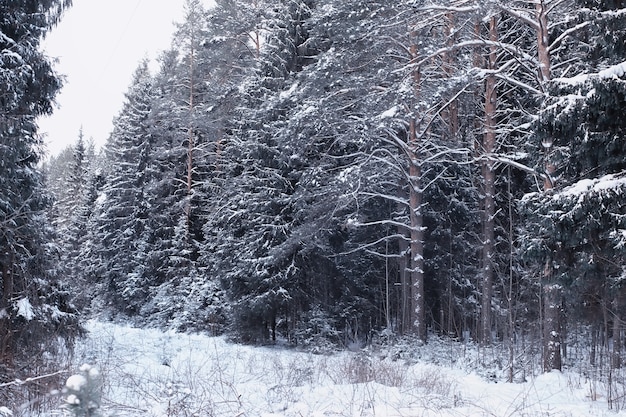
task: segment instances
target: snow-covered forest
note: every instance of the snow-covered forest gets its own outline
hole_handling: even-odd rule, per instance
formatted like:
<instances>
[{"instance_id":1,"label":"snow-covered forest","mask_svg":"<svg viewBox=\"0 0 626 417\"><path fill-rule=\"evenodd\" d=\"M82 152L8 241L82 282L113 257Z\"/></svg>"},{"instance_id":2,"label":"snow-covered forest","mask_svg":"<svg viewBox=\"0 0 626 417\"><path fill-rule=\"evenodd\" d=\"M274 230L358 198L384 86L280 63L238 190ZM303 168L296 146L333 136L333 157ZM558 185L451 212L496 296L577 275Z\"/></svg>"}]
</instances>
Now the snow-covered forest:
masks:
<instances>
[{"instance_id":1,"label":"snow-covered forest","mask_svg":"<svg viewBox=\"0 0 626 417\"><path fill-rule=\"evenodd\" d=\"M600 380L617 376L626 355L626 262L626 145L626 3L620 0L220 0L209 9L198 0L185 0L185 16L154 72L146 60L138 65L105 147L99 151L78 131L75 144L46 161L36 118L49 113L62 81L38 46L43 35L58 22L71 0L0 1L0 354L0 405L15 406L16 380L55 374L85 330L81 324L88 318L156 329L226 337L234 343L283 346L317 353L409 342L416 349L434 342L455 351L471 344L488 353L477 365L489 369L497 362L496 380L519 382L532 375L569 368L593 370Z\"/></svg>"}]
</instances>

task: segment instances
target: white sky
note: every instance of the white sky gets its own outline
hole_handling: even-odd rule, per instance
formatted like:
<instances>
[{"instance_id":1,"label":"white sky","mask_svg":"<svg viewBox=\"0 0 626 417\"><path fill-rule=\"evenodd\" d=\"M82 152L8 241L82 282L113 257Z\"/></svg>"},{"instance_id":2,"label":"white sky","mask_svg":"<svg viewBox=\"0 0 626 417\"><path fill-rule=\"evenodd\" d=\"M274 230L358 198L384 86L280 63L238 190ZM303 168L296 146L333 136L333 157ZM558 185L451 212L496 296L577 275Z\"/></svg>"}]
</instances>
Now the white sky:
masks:
<instances>
[{"instance_id":1,"label":"white sky","mask_svg":"<svg viewBox=\"0 0 626 417\"><path fill-rule=\"evenodd\" d=\"M67 146L76 142L81 125L86 139L92 137L98 146L103 145L112 129L112 120L120 110L134 70L143 57L156 58L161 51L169 48L175 27L173 23L182 21L184 0L74 0L74 4L65 14L60 24L49 33L43 44L43 48L49 56L59 60L55 67L58 72L66 77L66 84L57 96L58 107L52 116L39 120L40 132L45 135L49 153L55 155Z\"/></svg>"}]
</instances>

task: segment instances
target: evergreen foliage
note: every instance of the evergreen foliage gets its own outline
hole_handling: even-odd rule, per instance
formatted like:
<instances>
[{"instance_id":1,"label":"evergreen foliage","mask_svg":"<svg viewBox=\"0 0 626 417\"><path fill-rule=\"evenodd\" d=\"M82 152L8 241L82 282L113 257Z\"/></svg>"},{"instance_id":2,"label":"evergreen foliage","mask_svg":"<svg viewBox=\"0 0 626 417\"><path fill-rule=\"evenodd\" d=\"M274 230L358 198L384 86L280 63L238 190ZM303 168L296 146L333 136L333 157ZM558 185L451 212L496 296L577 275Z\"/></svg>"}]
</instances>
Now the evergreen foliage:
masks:
<instances>
[{"instance_id":1,"label":"evergreen foliage","mask_svg":"<svg viewBox=\"0 0 626 417\"><path fill-rule=\"evenodd\" d=\"M113 131L105 149L109 166L108 179L103 189L103 200L97 222L98 256L100 263L97 273L97 283L107 289L103 293L105 300L123 313L133 315L139 311L147 295L150 283L150 278L146 273L147 264L141 258L149 249L142 244L145 240L145 234L149 232L146 227L149 217L146 195L146 186L150 180L153 168L149 156L153 142L153 137L149 123L153 92L152 79L149 73L147 61L140 64L135 73L123 107L115 121Z\"/></svg>"},{"instance_id":2,"label":"evergreen foliage","mask_svg":"<svg viewBox=\"0 0 626 417\"><path fill-rule=\"evenodd\" d=\"M580 50L582 60L576 69L578 73L555 79L543 104L536 125L536 136L546 150L544 160L556 168L549 179L558 191L544 194L531 194L522 201L529 232L524 235L526 254L537 270L550 271L550 284L554 287L564 287L568 303L575 305L581 320L586 320L595 327L601 325L592 318L603 315L613 322L614 347L618 350L622 339L622 330L618 324L621 320L623 263L625 254L620 243L624 208L620 200L624 188L620 179L624 172L623 119L617 115L620 107L624 105L623 30L617 29L616 22L625 20L619 5L609 2L593 2L593 5L582 2L591 8L578 11L578 18L584 20L583 30L572 34L568 41L570 50ZM597 43L602 48L588 47ZM553 304L561 304L561 300L556 299Z\"/></svg>"},{"instance_id":3,"label":"evergreen foliage","mask_svg":"<svg viewBox=\"0 0 626 417\"><path fill-rule=\"evenodd\" d=\"M60 231L67 220L67 261L78 259L76 280L90 284L98 312L131 317L135 322L190 331L229 332L239 340L256 343L283 341L307 347L326 339L351 346L364 344L380 331L413 334L424 342L428 331L459 338L471 337L485 344L535 332L534 322L548 320L540 308L560 309L560 300L538 301L547 289L565 287L569 300L620 305L623 272L623 220L624 122L620 113L626 97L622 3L593 1L491 2L466 1L442 2L355 0L219 0L208 10L197 0L186 1L186 13L156 75L149 74L146 62L138 69L105 151L106 169L84 176L81 145L67 156L69 186L59 201L82 192L81 204L69 210L76 215L65 219L54 213ZM559 350L559 332L550 346ZM571 314L569 320L586 320Z\"/></svg>"},{"instance_id":4,"label":"evergreen foliage","mask_svg":"<svg viewBox=\"0 0 626 417\"><path fill-rule=\"evenodd\" d=\"M37 117L51 113L55 95L61 85L61 80L53 70L50 61L39 49L41 39L57 22L62 12L72 2L45 0L24 2L0 1L0 115L0 379L21 378L55 365L49 358L55 353L71 346L73 340L81 331L75 307L71 304L71 293L56 260L57 254L56 247L51 244L54 233L45 214L52 200L44 185L44 178L38 166L43 154L43 142L37 131ZM8 388L0 392L0 403L13 408L21 398L13 389Z\"/></svg>"}]
</instances>

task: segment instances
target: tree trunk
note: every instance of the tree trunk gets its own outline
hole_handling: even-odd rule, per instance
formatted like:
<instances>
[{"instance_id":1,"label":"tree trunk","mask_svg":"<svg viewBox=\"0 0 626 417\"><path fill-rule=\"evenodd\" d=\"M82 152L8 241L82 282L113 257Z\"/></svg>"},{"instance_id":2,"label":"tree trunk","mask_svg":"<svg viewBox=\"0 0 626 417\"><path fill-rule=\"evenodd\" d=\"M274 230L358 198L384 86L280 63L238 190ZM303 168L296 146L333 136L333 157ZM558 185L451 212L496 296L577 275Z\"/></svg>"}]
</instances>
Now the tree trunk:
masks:
<instances>
[{"instance_id":1,"label":"tree trunk","mask_svg":"<svg viewBox=\"0 0 626 417\"><path fill-rule=\"evenodd\" d=\"M444 29L448 47L450 48L450 52L444 53L443 60L443 66L446 77L450 78L454 77L455 73L456 56L453 47L457 40L455 33L456 16L452 11L445 14L446 24ZM443 298L440 314L440 330L442 334L450 335L453 331L453 312L452 289L452 277L449 276L446 288L447 307L443 305ZM454 99L445 110L442 115L443 119L447 121L449 140L454 147L459 138L459 103L457 99ZM452 260L450 256L449 270L452 271ZM452 225L450 221L450 236L453 236Z\"/></svg>"},{"instance_id":2,"label":"tree trunk","mask_svg":"<svg viewBox=\"0 0 626 417\"><path fill-rule=\"evenodd\" d=\"M400 321L401 333L404 334L411 331L413 320L413 301L412 288L409 270L409 258L410 254L408 241L404 239L399 239L399 251L400 255L398 264L398 268L401 290L399 312L400 310ZM399 234L403 235L407 232L402 228L404 230L399 230Z\"/></svg>"},{"instance_id":3,"label":"tree trunk","mask_svg":"<svg viewBox=\"0 0 626 417\"><path fill-rule=\"evenodd\" d=\"M420 184L422 172L420 149L420 143L421 133L416 119L417 115L416 107L410 121L408 150L409 154L409 176L410 180L409 189L410 233L410 266L413 295L414 319L413 325L414 331L420 340L426 341L426 321L424 297L424 235L422 205L423 201L423 191ZM416 68L412 73L416 101L420 96L420 86L421 78L420 69ZM412 61L418 58L417 44L412 44L410 50ZM414 33L412 38L418 37Z\"/></svg>"},{"instance_id":4,"label":"tree trunk","mask_svg":"<svg viewBox=\"0 0 626 417\"><path fill-rule=\"evenodd\" d=\"M12 366L12 360L13 330L11 324L11 305L14 289L14 280L12 271L14 259L12 253L7 254L1 265L2 279L2 298L0 301L0 355L1 363L8 366Z\"/></svg>"},{"instance_id":5,"label":"tree trunk","mask_svg":"<svg viewBox=\"0 0 626 417\"><path fill-rule=\"evenodd\" d=\"M509 351L509 369L508 382L512 384L515 372L514 367L516 332L513 296L514 292L514 261L515 257L514 232L513 206L514 202L514 198L512 194L511 185L512 181L511 174L511 166L507 168L508 177L508 185L507 196L508 200L509 250L509 272L508 287L506 288L507 298L508 321L507 325L508 329Z\"/></svg>"},{"instance_id":6,"label":"tree trunk","mask_svg":"<svg viewBox=\"0 0 626 417\"><path fill-rule=\"evenodd\" d=\"M483 249L482 262L483 266L481 324L482 344L491 344L492 321L491 314L494 275L495 229L495 164L493 158L496 148L496 124L497 100L496 79L494 74L490 74L486 80L485 103L485 131L483 141L483 151L484 155L482 168L483 172L484 200L483 223ZM494 15L490 20L489 37L492 42L498 42L497 20ZM497 48L491 45L488 63L488 69L495 70L497 65Z\"/></svg>"},{"instance_id":7,"label":"tree trunk","mask_svg":"<svg viewBox=\"0 0 626 417\"><path fill-rule=\"evenodd\" d=\"M552 260L548 260L544 269L544 305L546 310L544 327L545 347L544 371L548 372L554 369L561 370L562 359L561 354L562 334L561 330L562 326L561 308L560 300L557 309L556 302L562 298L560 286L552 283L552 268L549 264ZM540 82L544 84L551 79L551 60L549 48L549 39L547 9L544 0L536 2L536 17L538 24L537 39ZM553 141L549 138L543 141L545 174L544 183L544 192L550 192L554 187L553 176L557 168L551 160Z\"/></svg>"},{"instance_id":8,"label":"tree trunk","mask_svg":"<svg viewBox=\"0 0 626 417\"><path fill-rule=\"evenodd\" d=\"M454 31L456 21L454 13L448 12L446 16L445 36L447 40L447 44L451 51L443 54L443 67L446 77L450 78L454 77L455 71L455 66L456 58L453 47L457 40ZM449 105L443 113L443 119L447 121L448 127L449 138L452 143L457 142L460 124L459 121L459 109L458 100L454 99Z\"/></svg>"},{"instance_id":9,"label":"tree trunk","mask_svg":"<svg viewBox=\"0 0 626 417\"><path fill-rule=\"evenodd\" d=\"M536 14L538 25L537 37L538 43L538 49L539 73L541 77L540 81L542 84L551 79L551 60L549 48L548 16L547 18L548 9L545 4L545 0L536 1Z\"/></svg>"},{"instance_id":10,"label":"tree trunk","mask_svg":"<svg viewBox=\"0 0 626 417\"><path fill-rule=\"evenodd\" d=\"M187 229L187 235L189 235L191 228L191 212L192 204L193 182L194 156L195 143L194 120L195 101L194 103L195 85L194 73L195 67L195 27L192 26L190 35L189 76L189 100L188 107L189 119L187 136L188 136L186 185L187 199L185 206L185 222Z\"/></svg>"},{"instance_id":11,"label":"tree trunk","mask_svg":"<svg viewBox=\"0 0 626 417\"><path fill-rule=\"evenodd\" d=\"M597 349L598 339L598 329L597 325L593 324L591 330L591 338L590 361L590 365L595 366L596 364Z\"/></svg>"},{"instance_id":12,"label":"tree trunk","mask_svg":"<svg viewBox=\"0 0 626 417\"><path fill-rule=\"evenodd\" d=\"M416 335L422 340L426 341L426 329L424 305L424 274L423 270L424 264L423 258L424 242L424 237L422 207L423 193L420 187L421 168L421 164L419 160L418 137L415 118L410 121L410 167L409 171L410 177L409 201L410 217L410 273L412 284L414 315L414 320L412 324Z\"/></svg>"},{"instance_id":13,"label":"tree trunk","mask_svg":"<svg viewBox=\"0 0 626 417\"><path fill-rule=\"evenodd\" d=\"M544 372L549 372L553 370L561 370L562 366L561 349L561 307L562 303L561 288L558 284L548 284L544 286ZM544 272L545 276L550 276L552 272ZM547 263L545 269L552 269Z\"/></svg>"},{"instance_id":14,"label":"tree trunk","mask_svg":"<svg viewBox=\"0 0 626 417\"><path fill-rule=\"evenodd\" d=\"M551 79L551 60L549 48L549 39L547 9L545 2L542 0L536 3L536 18L538 23L537 36L538 56L540 83L542 86ZM557 168L550 159L553 143L552 138L545 138L542 144L544 149L544 167L545 171L544 186L544 191L550 190L554 187L553 180L553 176Z\"/></svg>"},{"instance_id":15,"label":"tree trunk","mask_svg":"<svg viewBox=\"0 0 626 417\"><path fill-rule=\"evenodd\" d=\"M617 369L621 368L621 346L623 342L621 321L620 317L619 312L621 308L621 304L618 296L616 296L613 301L612 305L613 327L612 362L611 362L612 368Z\"/></svg>"}]
</instances>

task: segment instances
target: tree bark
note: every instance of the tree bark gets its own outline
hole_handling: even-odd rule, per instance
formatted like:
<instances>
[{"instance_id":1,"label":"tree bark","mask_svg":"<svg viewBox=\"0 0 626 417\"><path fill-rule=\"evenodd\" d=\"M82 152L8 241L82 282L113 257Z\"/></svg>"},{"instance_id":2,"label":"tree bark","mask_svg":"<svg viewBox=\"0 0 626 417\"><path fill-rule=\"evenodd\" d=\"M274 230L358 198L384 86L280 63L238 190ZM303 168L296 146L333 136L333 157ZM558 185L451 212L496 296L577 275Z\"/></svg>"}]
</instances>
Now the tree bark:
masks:
<instances>
[{"instance_id":1,"label":"tree bark","mask_svg":"<svg viewBox=\"0 0 626 417\"><path fill-rule=\"evenodd\" d=\"M413 303L412 288L409 270L409 258L410 254L408 241L404 239L399 239L399 251L400 255L398 265L399 276L401 288L401 294L399 310L400 310L400 319L401 333L404 334L411 331L413 320ZM403 228L398 232L403 235L406 233L406 229Z\"/></svg>"},{"instance_id":2,"label":"tree bark","mask_svg":"<svg viewBox=\"0 0 626 417\"><path fill-rule=\"evenodd\" d=\"M547 260L543 276L544 286L544 305L545 309L544 338L545 351L544 366L544 371L548 372L554 369L561 370L562 360L561 354L562 334L561 330L562 326L561 307L560 300L557 307L556 302L562 298L560 286L553 283L551 259ZM537 36L538 56L540 81L542 85L551 79L551 59L549 50L548 11L544 0L536 2L536 18L538 23ZM550 192L554 187L553 176L556 170L556 166L551 160L553 142L551 138L543 140L545 177L544 181L544 192Z\"/></svg>"},{"instance_id":3,"label":"tree bark","mask_svg":"<svg viewBox=\"0 0 626 417\"><path fill-rule=\"evenodd\" d=\"M414 324L415 333L422 341L426 341L426 323L424 307L424 260L423 256L424 248L424 236L422 206L423 198L423 192L420 187L421 167L421 163L419 160L419 146L416 122L414 118L410 121L410 183L410 222L411 226L410 231L411 238L410 249L411 255L410 264L411 278L413 286Z\"/></svg>"},{"instance_id":4,"label":"tree bark","mask_svg":"<svg viewBox=\"0 0 626 417\"><path fill-rule=\"evenodd\" d=\"M551 60L549 48L548 15L547 17L548 10L544 0L541 0L536 3L536 14L538 25L537 37L538 43L538 54L540 81L542 84L551 79Z\"/></svg>"},{"instance_id":5,"label":"tree bark","mask_svg":"<svg viewBox=\"0 0 626 417\"><path fill-rule=\"evenodd\" d=\"M409 142L408 146L409 158L409 176L410 180L409 189L410 233L410 273L412 284L414 315L413 329L420 340L426 341L426 321L424 297L424 234L422 209L423 197L423 191L421 187L422 164L420 160L420 139L422 135L417 122L417 108L414 108L414 113L411 118L409 128ZM419 101L421 79L420 68L415 68L412 74L414 86L415 99ZM415 61L418 57L417 45L413 43L410 48L411 59ZM412 36L415 40L417 35L413 32Z\"/></svg>"},{"instance_id":6,"label":"tree bark","mask_svg":"<svg viewBox=\"0 0 626 417\"><path fill-rule=\"evenodd\" d=\"M590 365L595 366L596 364L597 347L598 343L598 329L597 324L593 324L591 328L591 344L589 360L590 358Z\"/></svg>"},{"instance_id":7,"label":"tree bark","mask_svg":"<svg viewBox=\"0 0 626 417\"><path fill-rule=\"evenodd\" d=\"M490 74L486 80L485 103L485 131L483 141L483 151L484 155L482 167L483 173L484 201L483 221L482 290L481 322L482 344L491 344L492 319L491 315L494 274L495 230L495 164L493 158L496 148L496 121L497 103L496 78L494 74ZM489 39L494 42L498 42L497 23L496 16L491 16L489 30ZM488 69L495 70L497 66L497 48L491 45L488 62Z\"/></svg>"},{"instance_id":8,"label":"tree bark","mask_svg":"<svg viewBox=\"0 0 626 417\"><path fill-rule=\"evenodd\" d=\"M452 46L456 43L456 37L454 31L456 21L454 13L448 12L446 16L445 36L447 40L447 44L452 51L444 53L443 60L443 65L444 71L447 77L452 78L455 73L455 67L456 57L454 54ZM458 100L454 99L450 104L443 114L443 118L447 121L449 138L452 143L457 142L460 123L459 122L459 109Z\"/></svg>"},{"instance_id":9,"label":"tree bark","mask_svg":"<svg viewBox=\"0 0 626 417\"><path fill-rule=\"evenodd\" d=\"M561 319L562 291L559 285L555 283L544 285L544 372L549 372L553 370L561 370L562 366L561 347ZM551 266L547 263L545 269L551 271ZM550 276L552 272L544 272L545 276Z\"/></svg>"}]
</instances>

